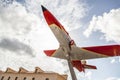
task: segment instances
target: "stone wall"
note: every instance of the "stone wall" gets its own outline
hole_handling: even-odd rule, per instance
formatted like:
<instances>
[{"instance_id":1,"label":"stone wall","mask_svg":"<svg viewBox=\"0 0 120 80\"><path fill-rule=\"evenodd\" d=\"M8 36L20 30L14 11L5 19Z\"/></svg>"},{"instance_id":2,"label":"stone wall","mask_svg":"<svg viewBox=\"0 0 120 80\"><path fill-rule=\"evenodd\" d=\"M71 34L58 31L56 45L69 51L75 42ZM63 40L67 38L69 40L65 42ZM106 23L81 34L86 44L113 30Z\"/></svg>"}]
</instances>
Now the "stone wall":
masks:
<instances>
[{"instance_id":1,"label":"stone wall","mask_svg":"<svg viewBox=\"0 0 120 80\"><path fill-rule=\"evenodd\" d=\"M6 69L6 71L0 71L0 80L67 80L67 75L61 75L57 73L51 72L45 72L38 67L37 68L36 66L35 71L31 72L26 70L27 69L21 68L20 67L19 71L14 71L13 69L9 68Z\"/></svg>"}]
</instances>

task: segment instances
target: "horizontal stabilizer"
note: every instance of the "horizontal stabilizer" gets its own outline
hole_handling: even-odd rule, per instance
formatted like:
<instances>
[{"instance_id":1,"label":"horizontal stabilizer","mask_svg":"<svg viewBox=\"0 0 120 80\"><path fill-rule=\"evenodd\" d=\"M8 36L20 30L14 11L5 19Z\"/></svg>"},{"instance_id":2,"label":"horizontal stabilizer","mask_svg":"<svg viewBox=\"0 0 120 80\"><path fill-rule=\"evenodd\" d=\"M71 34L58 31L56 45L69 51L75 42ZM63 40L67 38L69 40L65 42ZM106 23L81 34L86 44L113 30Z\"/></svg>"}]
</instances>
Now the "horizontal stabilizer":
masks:
<instances>
[{"instance_id":1,"label":"horizontal stabilizer","mask_svg":"<svg viewBox=\"0 0 120 80\"><path fill-rule=\"evenodd\" d=\"M81 72L83 72L81 71L85 72L85 69L97 69L96 66L84 64L82 64L80 60L73 60L72 63L73 67L75 67L77 69Z\"/></svg>"},{"instance_id":2,"label":"horizontal stabilizer","mask_svg":"<svg viewBox=\"0 0 120 80\"><path fill-rule=\"evenodd\" d=\"M97 69L97 67L92 65L86 65L88 64L82 66L86 69Z\"/></svg>"}]
</instances>

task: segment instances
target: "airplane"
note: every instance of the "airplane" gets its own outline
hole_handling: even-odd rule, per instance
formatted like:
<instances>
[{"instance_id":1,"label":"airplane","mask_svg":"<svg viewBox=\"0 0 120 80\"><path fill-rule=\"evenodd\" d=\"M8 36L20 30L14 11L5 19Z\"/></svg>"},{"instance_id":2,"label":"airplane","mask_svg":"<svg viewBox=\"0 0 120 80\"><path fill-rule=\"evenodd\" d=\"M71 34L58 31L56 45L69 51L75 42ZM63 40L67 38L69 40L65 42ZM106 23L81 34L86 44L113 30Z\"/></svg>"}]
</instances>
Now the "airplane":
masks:
<instances>
[{"instance_id":1,"label":"airplane","mask_svg":"<svg viewBox=\"0 0 120 80\"><path fill-rule=\"evenodd\" d=\"M69 68L70 66L70 71L73 72L72 66L73 67L74 67L80 71L80 72L83 71L84 73L85 69L97 69L96 66L90 65L89 66L86 62L87 59L91 59L102 58L116 56L120 56L120 45L110 45L96 46L84 47L80 47L76 46L75 42L74 41L69 35L69 34L56 18L53 16L51 12L46 9L43 5L41 5L44 17L48 25L58 41L60 45L58 49L50 50L44 50L44 51L47 56L54 57L62 59L66 59L68 62ZM71 77L74 77L74 78L72 79L74 80L78 80L76 79L75 78L75 74L73 73L74 74L70 73L72 74L70 75L74 75L74 76Z\"/></svg>"}]
</instances>

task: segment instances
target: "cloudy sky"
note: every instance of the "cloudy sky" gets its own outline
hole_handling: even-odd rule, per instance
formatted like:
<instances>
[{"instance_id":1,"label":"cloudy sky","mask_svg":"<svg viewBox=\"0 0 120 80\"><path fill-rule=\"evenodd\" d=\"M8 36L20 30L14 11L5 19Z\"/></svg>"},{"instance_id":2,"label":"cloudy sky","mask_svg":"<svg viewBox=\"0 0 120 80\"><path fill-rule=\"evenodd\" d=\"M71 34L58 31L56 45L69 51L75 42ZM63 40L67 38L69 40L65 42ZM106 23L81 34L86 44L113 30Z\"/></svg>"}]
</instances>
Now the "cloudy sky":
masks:
<instances>
[{"instance_id":1,"label":"cloudy sky","mask_svg":"<svg viewBox=\"0 0 120 80\"><path fill-rule=\"evenodd\" d=\"M70 1L64 0L11 0L0 0L0 69L4 71L8 67L10 67L18 71L19 67L23 67L29 70L34 70L34 67L38 66L42 68L43 70L48 71L52 71L57 72L61 74L65 73L69 74L69 72L67 64L65 60L56 59L54 58L50 58L44 55L43 50L48 49L55 49L59 47L59 44L47 25L43 16L41 8L41 4L43 5L51 11L57 18L62 24L65 28L70 34L71 36L75 41L77 45L81 47L84 46L108 45L113 44L120 44L120 26L119 28L120 22L120 1L118 0L68 0ZM78 72L75 68L75 70L78 80L120 80L120 69L119 71L120 63L120 58L118 57L113 57L115 58L98 59L90 60L89 59L88 64L92 64L97 66L98 70L86 70L86 73L82 73ZM69 79L70 80L70 76Z\"/></svg>"}]
</instances>

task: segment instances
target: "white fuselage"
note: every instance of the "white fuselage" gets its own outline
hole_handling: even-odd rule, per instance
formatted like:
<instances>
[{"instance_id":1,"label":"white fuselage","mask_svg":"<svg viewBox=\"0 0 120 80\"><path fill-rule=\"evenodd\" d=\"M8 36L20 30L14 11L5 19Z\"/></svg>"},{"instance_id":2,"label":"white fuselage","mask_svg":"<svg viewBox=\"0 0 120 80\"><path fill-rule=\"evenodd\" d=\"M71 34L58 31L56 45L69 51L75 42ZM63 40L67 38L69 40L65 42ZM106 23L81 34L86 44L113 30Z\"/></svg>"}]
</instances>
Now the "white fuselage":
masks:
<instances>
[{"instance_id":1,"label":"white fuselage","mask_svg":"<svg viewBox=\"0 0 120 80\"><path fill-rule=\"evenodd\" d=\"M51 27L50 28L54 34L60 44L60 48L61 46L63 48L65 52L70 52L70 45L71 47L70 43L72 39L70 37L64 30L60 29L57 25L53 24L49 26Z\"/></svg>"}]
</instances>

